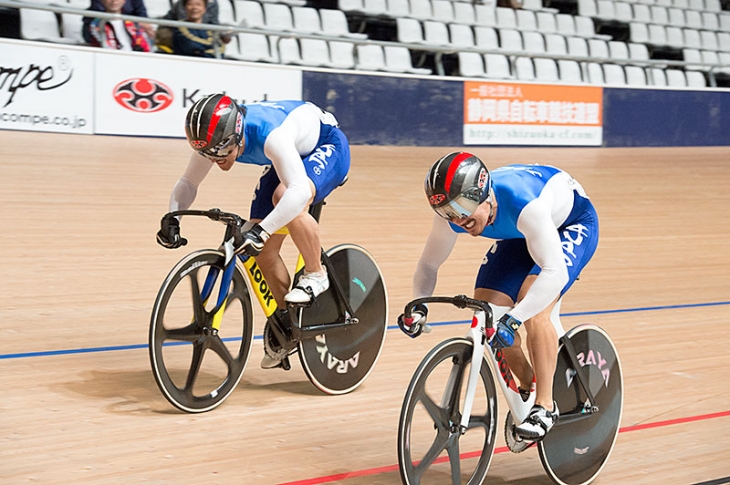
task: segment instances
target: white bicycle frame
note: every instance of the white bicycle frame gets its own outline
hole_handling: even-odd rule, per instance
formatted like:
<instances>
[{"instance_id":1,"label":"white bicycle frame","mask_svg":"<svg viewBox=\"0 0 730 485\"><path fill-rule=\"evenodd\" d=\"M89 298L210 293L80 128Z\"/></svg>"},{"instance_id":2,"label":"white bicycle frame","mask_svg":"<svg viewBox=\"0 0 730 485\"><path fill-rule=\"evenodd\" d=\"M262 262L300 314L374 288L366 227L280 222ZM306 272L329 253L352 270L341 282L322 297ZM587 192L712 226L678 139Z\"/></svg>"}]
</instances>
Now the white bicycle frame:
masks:
<instances>
[{"instance_id":1,"label":"white bicycle frame","mask_svg":"<svg viewBox=\"0 0 730 485\"><path fill-rule=\"evenodd\" d=\"M482 310L475 310L471 326L465 338L473 343L471 361L460 428L461 434L467 432L481 367L481 361L484 355L487 354L487 361L511 412L515 424L523 423L535 402L536 393L532 390L527 401L523 401L511 371L504 358L501 349L494 349L487 343L486 334L486 313ZM559 338L565 333L559 319L559 311L561 300L559 300L554 307L550 316ZM455 383L455 374L451 373L449 388ZM448 396L452 393L448 392L444 396Z\"/></svg>"}]
</instances>

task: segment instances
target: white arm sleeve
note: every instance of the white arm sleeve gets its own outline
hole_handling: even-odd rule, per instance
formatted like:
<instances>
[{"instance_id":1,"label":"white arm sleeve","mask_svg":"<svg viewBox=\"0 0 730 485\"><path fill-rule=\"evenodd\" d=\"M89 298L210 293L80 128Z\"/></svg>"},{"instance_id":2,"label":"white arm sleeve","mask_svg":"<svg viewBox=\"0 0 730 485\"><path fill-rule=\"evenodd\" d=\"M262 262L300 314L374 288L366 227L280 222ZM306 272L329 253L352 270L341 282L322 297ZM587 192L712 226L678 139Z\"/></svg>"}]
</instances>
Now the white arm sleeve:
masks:
<instances>
[{"instance_id":1,"label":"white arm sleeve","mask_svg":"<svg viewBox=\"0 0 730 485\"><path fill-rule=\"evenodd\" d=\"M549 200L541 197L529 203L523 210L518 219L517 227L524 234L528 250L535 263L541 268L540 273L524 297L514 308L510 313L515 318L523 322L545 309L559 296L560 292L568 280L568 273L562 249L562 244L555 224L552 219Z\"/></svg>"},{"instance_id":2,"label":"white arm sleeve","mask_svg":"<svg viewBox=\"0 0 730 485\"><path fill-rule=\"evenodd\" d=\"M422 254L417 264L413 279L413 298L420 298L432 295L437 282L437 276L439 268L446 260L449 256L456 242L458 234L454 231L446 220L434 214L432 229L425 244Z\"/></svg>"},{"instance_id":3,"label":"white arm sleeve","mask_svg":"<svg viewBox=\"0 0 730 485\"><path fill-rule=\"evenodd\" d=\"M293 119L291 123L284 123L270 133L265 143L264 150L267 157L272 160L273 166L281 182L286 188L285 192L271 213L260 222L261 227L270 234L285 226L304 210L310 202L314 195L311 182L305 170L300 151L308 152L312 150L319 134L319 118L315 117L311 119L304 117ZM297 147L304 144L312 146ZM312 136L316 128L316 136Z\"/></svg>"},{"instance_id":4,"label":"white arm sleeve","mask_svg":"<svg viewBox=\"0 0 730 485\"><path fill-rule=\"evenodd\" d=\"M186 210L191 206L197 195L197 189L212 167L214 163L195 152L192 152L188 165L184 173L176 183L172 192L169 203L169 211Z\"/></svg>"}]
</instances>

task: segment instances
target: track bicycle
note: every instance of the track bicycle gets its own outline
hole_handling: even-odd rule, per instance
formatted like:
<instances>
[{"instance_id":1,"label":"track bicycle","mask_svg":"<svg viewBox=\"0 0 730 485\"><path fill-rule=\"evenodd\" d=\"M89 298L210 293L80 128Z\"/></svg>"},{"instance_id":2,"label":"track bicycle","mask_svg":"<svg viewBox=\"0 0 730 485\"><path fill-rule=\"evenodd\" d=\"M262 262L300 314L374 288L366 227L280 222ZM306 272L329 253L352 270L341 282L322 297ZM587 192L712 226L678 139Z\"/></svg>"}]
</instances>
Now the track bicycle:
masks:
<instances>
[{"instance_id":1,"label":"track bicycle","mask_svg":"<svg viewBox=\"0 0 730 485\"><path fill-rule=\"evenodd\" d=\"M265 278L254 257L234 254L234 250L247 221L235 214L212 209L207 211L185 210L167 213L164 217L203 216L226 225L223 241L218 249L201 249L188 254L174 266L162 284L153 307L149 332L149 355L154 378L164 397L175 407L188 413L201 413L217 408L233 391L243 376L254 338L253 293L267 319L263 334L264 347L281 357L283 369L290 370L289 356L297 352L304 371L314 386L326 394L337 395L353 391L369 376L382 350L387 328L387 296L385 283L377 263L365 249L353 244L342 244L322 252L322 260L330 279L330 288L308 305L287 305L287 309L278 309ZM319 221L323 201L310 207L310 213ZM299 254L294 279L296 283L303 267L303 260Z\"/></svg>"},{"instance_id":2,"label":"track bicycle","mask_svg":"<svg viewBox=\"0 0 730 485\"><path fill-rule=\"evenodd\" d=\"M453 297L430 297L413 300L406 305L404 315L409 318L417 304L448 303L475 311L466 338L449 338L432 349L420 363L406 391L400 415L398 435L398 455L401 478L405 485L480 484L484 482L494 452L498 418L496 380L509 407L504 426L505 439L509 449L517 454L535 443L521 440L515 433L515 426L526 418L535 400L535 392L524 401L501 349L492 349L486 341L493 324L491 308L487 302L459 295ZM585 485L595 479L608 460L618 434L623 404L623 383L621 367L615 347L605 331L595 325L581 324L560 336L553 392L560 413L557 423L537 446L544 470L554 482L561 485Z\"/></svg>"}]
</instances>

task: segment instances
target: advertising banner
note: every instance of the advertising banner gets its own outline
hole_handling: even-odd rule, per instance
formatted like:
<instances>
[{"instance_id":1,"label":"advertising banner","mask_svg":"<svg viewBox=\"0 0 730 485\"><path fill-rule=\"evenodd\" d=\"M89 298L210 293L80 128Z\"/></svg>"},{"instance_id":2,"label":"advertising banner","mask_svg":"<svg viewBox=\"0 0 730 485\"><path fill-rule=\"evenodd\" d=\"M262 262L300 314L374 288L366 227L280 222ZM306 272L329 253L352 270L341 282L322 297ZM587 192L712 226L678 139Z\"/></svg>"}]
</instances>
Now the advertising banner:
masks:
<instances>
[{"instance_id":1,"label":"advertising banner","mask_svg":"<svg viewBox=\"0 0 730 485\"><path fill-rule=\"evenodd\" d=\"M465 145L508 145L601 146L603 141L602 109L603 87L481 82L464 82L464 124L463 141Z\"/></svg>"},{"instance_id":2,"label":"advertising banner","mask_svg":"<svg viewBox=\"0 0 730 485\"><path fill-rule=\"evenodd\" d=\"M58 47L48 44L28 44L9 42L4 42L1 47L0 62L0 129L89 134L93 133L93 54L83 50L70 49L66 46Z\"/></svg>"},{"instance_id":3,"label":"advertising banner","mask_svg":"<svg viewBox=\"0 0 730 485\"><path fill-rule=\"evenodd\" d=\"M198 59L175 56L164 56L159 54L143 55L134 53L99 56L96 61L95 116L95 133L151 136L184 137L184 120L189 107L202 96L209 93L224 92L240 102L250 103L259 101L283 99L302 99L302 74L300 69L277 66L256 67L230 61Z\"/></svg>"}]
</instances>

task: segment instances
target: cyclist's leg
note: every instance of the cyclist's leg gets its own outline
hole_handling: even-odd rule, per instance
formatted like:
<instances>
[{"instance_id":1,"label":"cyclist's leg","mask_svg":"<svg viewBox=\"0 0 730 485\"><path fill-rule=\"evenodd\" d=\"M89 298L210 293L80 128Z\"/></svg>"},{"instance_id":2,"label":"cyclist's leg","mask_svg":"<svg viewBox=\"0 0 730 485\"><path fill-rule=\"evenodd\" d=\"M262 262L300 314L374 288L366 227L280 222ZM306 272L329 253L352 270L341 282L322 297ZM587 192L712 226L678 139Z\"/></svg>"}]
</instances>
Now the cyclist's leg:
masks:
<instances>
[{"instance_id":1,"label":"cyclist's leg","mask_svg":"<svg viewBox=\"0 0 730 485\"><path fill-rule=\"evenodd\" d=\"M303 158L304 167L309 179L311 191L314 195L310 203L315 204L322 201L346 179L350 164L350 156L349 145L345 136L338 128L332 128L326 131L323 124L323 132L318 145L313 152ZM309 302L313 296L317 296L329 287L329 283L321 263L321 246L318 222L305 210L287 225L293 241L302 255L305 265L303 276L300 280L302 288L295 288L287 297L287 301L299 303ZM307 278L307 283L302 282L303 278ZM304 291L308 285L309 289ZM311 276L306 275L311 272Z\"/></svg>"},{"instance_id":2,"label":"cyclist's leg","mask_svg":"<svg viewBox=\"0 0 730 485\"><path fill-rule=\"evenodd\" d=\"M301 254L305 264L305 270L308 272L322 272L321 257L321 248L319 228L318 224L308 211L309 203L307 207L291 221L287 224L287 228L295 245ZM276 205L286 189L282 184L277 189L274 195L274 202ZM310 179L309 184L313 194L317 190Z\"/></svg>"},{"instance_id":3,"label":"cyclist's leg","mask_svg":"<svg viewBox=\"0 0 730 485\"><path fill-rule=\"evenodd\" d=\"M522 349L520 332L515 334L514 346L502 349L502 353L508 363L513 376L517 378L520 389L529 390L533 379L533 370ZM513 307L514 303L509 296L504 293L495 290L483 288L476 288L474 294L474 298L489 302L493 311L493 318L496 321Z\"/></svg>"},{"instance_id":4,"label":"cyclist's leg","mask_svg":"<svg viewBox=\"0 0 730 485\"><path fill-rule=\"evenodd\" d=\"M304 262L304 270L295 284L294 288L285 295L284 299L289 303L304 304L311 302L312 298L318 296L329 288L329 279L322 265L319 226L307 209L301 212L286 225L294 243L301 255ZM275 195L283 195L285 190L284 186L280 185ZM314 184L309 180L309 184L313 194L315 190ZM277 196L274 201L278 201Z\"/></svg>"},{"instance_id":5,"label":"cyclist's leg","mask_svg":"<svg viewBox=\"0 0 730 485\"><path fill-rule=\"evenodd\" d=\"M560 321L558 317L553 314L553 310L564 295L578 278L582 270L592 257L596 249L598 240L598 221L595 211L589 201L575 194L574 214L570 215L566 224L558 229L568 274L568 280L557 298L544 310L525 322L528 338L528 348L536 377L536 403L548 410L552 410L553 400L553 378L556 366L558 346L558 331L562 331L554 320ZM518 301L523 298L538 276L541 270L536 264L526 278L519 292Z\"/></svg>"},{"instance_id":6,"label":"cyclist's leg","mask_svg":"<svg viewBox=\"0 0 730 485\"><path fill-rule=\"evenodd\" d=\"M350 153L349 144L344 134L337 128L322 125L322 133L318 146L310 154L303 158L304 167L310 182L310 187L313 195L312 204L322 201L346 179L350 164ZM321 272L321 247L319 235L319 225L306 210L288 225L293 241L302 254L307 272Z\"/></svg>"},{"instance_id":7,"label":"cyclist's leg","mask_svg":"<svg viewBox=\"0 0 730 485\"><path fill-rule=\"evenodd\" d=\"M278 305L284 308L284 295L288 292L291 282L290 276L286 266L280 256L280 250L287 233L283 230L272 235L265 245L260 255L255 258L264 275ZM253 222L260 222L273 210L277 191L280 186L279 178L271 166L265 166L256 188L251 205L249 219Z\"/></svg>"},{"instance_id":8,"label":"cyclist's leg","mask_svg":"<svg viewBox=\"0 0 730 485\"><path fill-rule=\"evenodd\" d=\"M505 240L495 242L485 256L477 277L475 288L475 298L489 302L492 307L495 322L514 305L518 298L519 292L525 279L535 265L527 251L525 241L521 240ZM520 383L520 387L526 390L530 388L533 378L532 368L521 347L521 338L517 332L513 347L503 349L503 353L513 374Z\"/></svg>"},{"instance_id":9,"label":"cyclist's leg","mask_svg":"<svg viewBox=\"0 0 730 485\"><path fill-rule=\"evenodd\" d=\"M270 237L260 255L256 257L256 261L261 269L265 277L269 287L279 308L285 308L284 297L289 290L291 283L291 278L285 263L281 257L280 252L283 243L286 238L286 234L277 232Z\"/></svg>"},{"instance_id":10,"label":"cyclist's leg","mask_svg":"<svg viewBox=\"0 0 730 485\"><path fill-rule=\"evenodd\" d=\"M288 231L304 260L308 271L321 271L321 248L318 224L308 212L308 207L290 221L282 234ZM251 206L250 221L259 222L272 212L283 196L286 189L271 166L266 166L256 188ZM290 286L290 280L288 272L279 254L284 237L277 233L269 239L257 261L261 258L261 267L269 269L269 273L263 271L267 278L276 289L274 294L278 304L282 305ZM316 187L310 179L309 184L312 193L316 193Z\"/></svg>"},{"instance_id":11,"label":"cyclist's leg","mask_svg":"<svg viewBox=\"0 0 730 485\"><path fill-rule=\"evenodd\" d=\"M557 302L557 299L541 312L523 323L527 332L527 346L535 377L536 385L536 397L535 404L539 405L550 411L554 411L553 406L552 383L557 359L558 341L557 332L550 318L554 307ZM533 283L536 277L535 275L530 275L526 279L520 294L520 300Z\"/></svg>"}]
</instances>

